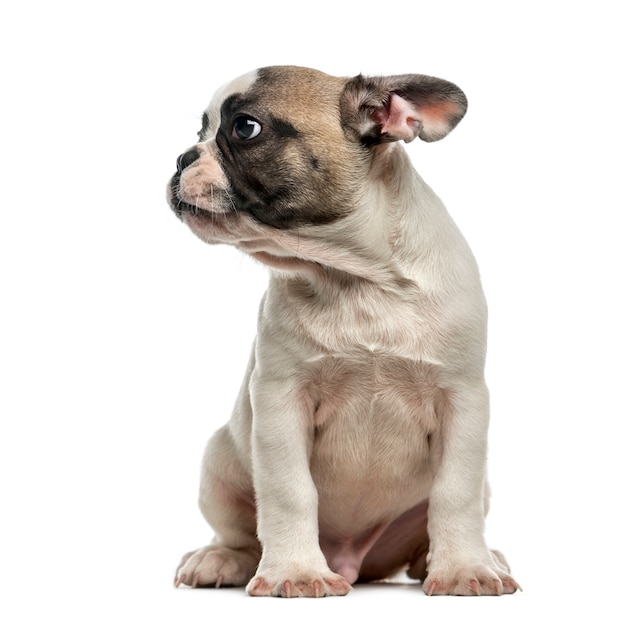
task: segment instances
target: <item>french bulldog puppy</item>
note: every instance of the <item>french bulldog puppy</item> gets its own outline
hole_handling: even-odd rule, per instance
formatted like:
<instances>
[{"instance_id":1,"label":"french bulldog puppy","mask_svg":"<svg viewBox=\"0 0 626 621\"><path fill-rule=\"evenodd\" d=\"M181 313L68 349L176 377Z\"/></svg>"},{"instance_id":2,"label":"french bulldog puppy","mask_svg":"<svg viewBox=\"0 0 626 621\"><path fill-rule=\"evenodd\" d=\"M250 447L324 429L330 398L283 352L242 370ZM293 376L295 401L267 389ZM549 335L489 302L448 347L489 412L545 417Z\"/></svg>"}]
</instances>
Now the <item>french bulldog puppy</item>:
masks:
<instances>
[{"instance_id":1,"label":"french bulldog puppy","mask_svg":"<svg viewBox=\"0 0 626 621\"><path fill-rule=\"evenodd\" d=\"M199 505L215 534L212 544L183 556L174 583L195 586L247 585L249 595L310 596L345 595L355 582L385 579L402 570L422 582L425 594L498 595L519 589L501 553L488 549L483 534L489 494L486 472L489 402L484 377L487 314L477 267L471 251L439 199L417 174L400 142L440 140L463 118L467 105L463 91L447 81L422 75L340 78L302 67L261 68L232 81L216 93L204 115L199 143L178 158L178 168L167 189L171 208L203 242L233 245L271 268L268 289L260 305L257 337L232 417L209 441L203 463Z\"/></svg>"}]
</instances>

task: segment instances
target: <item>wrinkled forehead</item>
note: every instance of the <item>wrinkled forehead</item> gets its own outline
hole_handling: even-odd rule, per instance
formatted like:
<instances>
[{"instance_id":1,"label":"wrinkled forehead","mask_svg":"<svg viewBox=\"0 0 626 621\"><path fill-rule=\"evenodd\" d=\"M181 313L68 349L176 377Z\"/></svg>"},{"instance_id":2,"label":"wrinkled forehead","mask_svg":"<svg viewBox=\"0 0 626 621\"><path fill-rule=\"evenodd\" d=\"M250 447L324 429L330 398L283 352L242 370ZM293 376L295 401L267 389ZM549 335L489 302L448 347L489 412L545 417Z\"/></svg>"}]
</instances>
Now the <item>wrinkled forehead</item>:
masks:
<instances>
[{"instance_id":1,"label":"wrinkled forehead","mask_svg":"<svg viewBox=\"0 0 626 621\"><path fill-rule=\"evenodd\" d=\"M220 125L225 108L232 108L232 102L244 102L248 112L268 113L278 118L288 118L294 121L300 121L299 125L305 127L315 119L320 119L320 115L330 117L337 116L339 97L346 80L328 75L320 71L298 67L285 66L259 69L249 72L222 86L214 95L205 113L204 123L210 127L208 135L214 135Z\"/></svg>"}]
</instances>

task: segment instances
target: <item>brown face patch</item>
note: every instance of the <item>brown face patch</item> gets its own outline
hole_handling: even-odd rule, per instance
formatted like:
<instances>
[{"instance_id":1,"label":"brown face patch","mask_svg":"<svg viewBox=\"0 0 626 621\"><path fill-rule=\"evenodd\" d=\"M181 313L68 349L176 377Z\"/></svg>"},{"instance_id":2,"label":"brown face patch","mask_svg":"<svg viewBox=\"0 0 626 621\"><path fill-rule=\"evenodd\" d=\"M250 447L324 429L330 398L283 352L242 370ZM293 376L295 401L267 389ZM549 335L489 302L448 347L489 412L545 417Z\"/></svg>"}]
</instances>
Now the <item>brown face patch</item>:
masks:
<instances>
[{"instance_id":1,"label":"brown face patch","mask_svg":"<svg viewBox=\"0 0 626 621\"><path fill-rule=\"evenodd\" d=\"M258 78L246 92L227 97L221 105L221 120L216 139L221 164L230 184L231 199L237 211L248 213L258 222L281 229L330 223L350 213L354 207L363 165L362 148L346 137L340 121L339 100L345 81L316 71L289 67L273 67L259 70Z\"/></svg>"}]
</instances>

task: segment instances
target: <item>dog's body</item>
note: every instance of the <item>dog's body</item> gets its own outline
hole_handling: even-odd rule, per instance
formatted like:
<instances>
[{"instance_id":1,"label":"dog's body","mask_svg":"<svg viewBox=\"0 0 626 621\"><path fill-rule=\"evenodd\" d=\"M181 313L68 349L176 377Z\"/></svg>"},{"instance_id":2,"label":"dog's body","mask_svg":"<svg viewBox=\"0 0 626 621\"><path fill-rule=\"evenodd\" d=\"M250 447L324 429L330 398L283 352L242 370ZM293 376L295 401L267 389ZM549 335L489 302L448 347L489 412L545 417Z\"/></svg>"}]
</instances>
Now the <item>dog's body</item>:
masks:
<instances>
[{"instance_id":1,"label":"dog's body","mask_svg":"<svg viewBox=\"0 0 626 621\"><path fill-rule=\"evenodd\" d=\"M486 309L476 264L466 243L439 200L416 173L398 140L439 140L461 119L467 106L462 92L450 83L423 76L342 79L298 67L272 67L248 74L219 90L205 114L199 144L179 158L179 168L170 185L170 204L204 242L233 244L272 268L269 287L260 308L257 340L231 420L209 442L204 461L199 505L216 534L213 544L185 556L177 572L176 585L245 585L252 595L316 596L346 593L354 581L383 579L407 567L409 576L423 580L426 594L508 594L518 589L501 554L488 550L482 533L488 504L486 461L488 394L483 375L486 335Z\"/></svg>"}]
</instances>

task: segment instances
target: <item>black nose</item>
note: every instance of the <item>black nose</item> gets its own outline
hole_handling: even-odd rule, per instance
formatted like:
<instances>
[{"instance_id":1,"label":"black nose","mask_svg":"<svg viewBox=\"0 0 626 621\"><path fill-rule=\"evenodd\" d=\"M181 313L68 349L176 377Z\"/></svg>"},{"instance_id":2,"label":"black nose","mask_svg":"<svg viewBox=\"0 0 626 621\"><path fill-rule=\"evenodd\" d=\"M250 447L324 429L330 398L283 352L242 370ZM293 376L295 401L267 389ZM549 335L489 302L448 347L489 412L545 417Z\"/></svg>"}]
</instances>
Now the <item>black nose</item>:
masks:
<instances>
[{"instance_id":1,"label":"black nose","mask_svg":"<svg viewBox=\"0 0 626 621\"><path fill-rule=\"evenodd\" d=\"M188 151L178 157L177 162L177 170L179 173L189 166L198 159L200 155L195 147Z\"/></svg>"}]
</instances>

